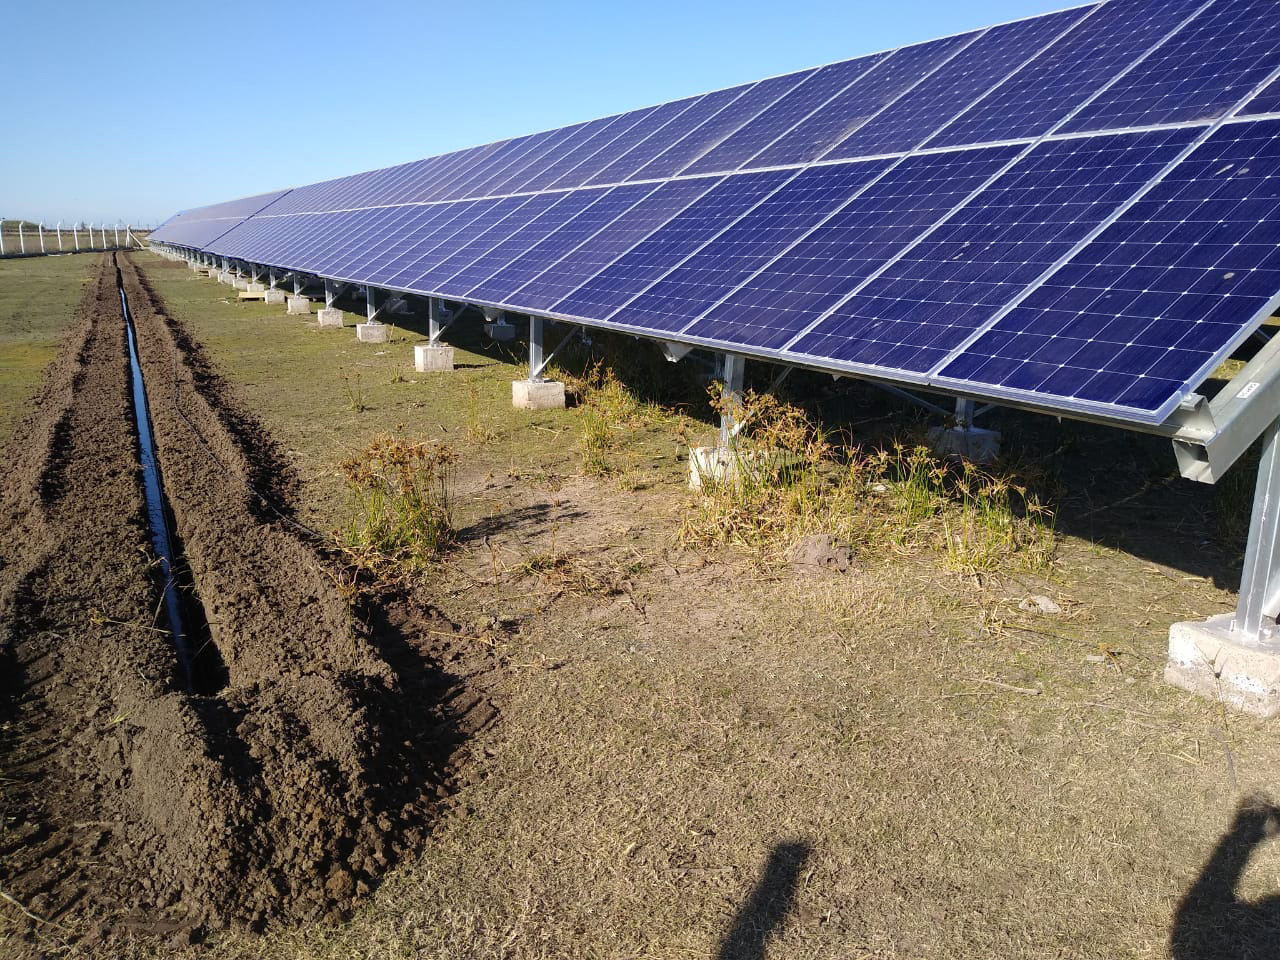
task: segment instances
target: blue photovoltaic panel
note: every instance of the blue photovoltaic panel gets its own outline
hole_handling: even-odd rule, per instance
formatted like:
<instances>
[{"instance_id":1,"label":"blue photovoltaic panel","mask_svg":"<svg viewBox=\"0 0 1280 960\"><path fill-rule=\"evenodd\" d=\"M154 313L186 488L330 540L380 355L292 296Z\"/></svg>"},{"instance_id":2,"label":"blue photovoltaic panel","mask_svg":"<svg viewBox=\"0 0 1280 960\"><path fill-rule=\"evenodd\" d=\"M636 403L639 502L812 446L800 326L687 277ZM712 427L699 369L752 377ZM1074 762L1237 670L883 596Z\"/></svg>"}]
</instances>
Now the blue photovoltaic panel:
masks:
<instances>
[{"instance_id":1,"label":"blue photovoltaic panel","mask_svg":"<svg viewBox=\"0 0 1280 960\"><path fill-rule=\"evenodd\" d=\"M549 309L562 314L596 317L606 316L668 270L671 264L692 253L777 189L782 183L794 175L794 171L770 171L727 178L647 237L570 295L555 303Z\"/></svg>"},{"instance_id":2,"label":"blue photovoltaic panel","mask_svg":"<svg viewBox=\"0 0 1280 960\"><path fill-rule=\"evenodd\" d=\"M686 109L667 124L614 161L587 181L587 185L600 184L613 184L626 181L634 173L700 125L706 120L723 109L752 87L749 84L710 93L681 102L686 104Z\"/></svg>"},{"instance_id":3,"label":"blue photovoltaic panel","mask_svg":"<svg viewBox=\"0 0 1280 960\"><path fill-rule=\"evenodd\" d=\"M493 181L485 185L486 191L492 194L512 193L540 189L539 182L545 179L547 183L557 178L608 140L608 131L619 119L616 115L583 124L575 134L558 142L553 149L542 154L533 162L520 165L519 169L502 178Z\"/></svg>"},{"instance_id":4,"label":"blue photovoltaic panel","mask_svg":"<svg viewBox=\"0 0 1280 960\"><path fill-rule=\"evenodd\" d=\"M749 166L760 167L810 162L824 155L831 146L846 138L870 118L924 78L928 73L977 37L979 33L971 33L892 51L864 76L751 159Z\"/></svg>"},{"instance_id":5,"label":"blue photovoltaic panel","mask_svg":"<svg viewBox=\"0 0 1280 960\"><path fill-rule=\"evenodd\" d=\"M649 109L614 116L603 122L593 136L575 145L573 149L557 157L555 161L537 172L534 176L518 183L510 181L514 191L540 191L550 189L566 176L572 177L575 171L620 136L624 134L637 122L641 122L653 109Z\"/></svg>"},{"instance_id":6,"label":"blue photovoltaic panel","mask_svg":"<svg viewBox=\"0 0 1280 960\"><path fill-rule=\"evenodd\" d=\"M1081 8L1062 12L993 28L969 45L927 79L895 102L892 107L870 120L826 155L827 160L907 151L919 145L955 116L1086 16L1092 8Z\"/></svg>"},{"instance_id":7,"label":"blue photovoltaic panel","mask_svg":"<svg viewBox=\"0 0 1280 960\"><path fill-rule=\"evenodd\" d=\"M1254 115L1280 113L1280 80L1274 81L1254 98L1242 113L1246 115Z\"/></svg>"},{"instance_id":8,"label":"blue photovoltaic panel","mask_svg":"<svg viewBox=\"0 0 1280 960\"><path fill-rule=\"evenodd\" d=\"M287 195L291 191L279 190L181 212L151 233L152 240L197 248L204 248L245 220Z\"/></svg>"},{"instance_id":9,"label":"blue photovoltaic panel","mask_svg":"<svg viewBox=\"0 0 1280 960\"><path fill-rule=\"evenodd\" d=\"M611 221L605 224L519 289L510 294L503 302L523 309L544 311L615 261L637 243L669 221L719 182L715 177L666 182L621 212ZM597 209L593 205L588 214Z\"/></svg>"},{"instance_id":10,"label":"blue photovoltaic panel","mask_svg":"<svg viewBox=\"0 0 1280 960\"><path fill-rule=\"evenodd\" d=\"M640 120L616 136L598 150L552 184L552 189L576 187L586 184L611 165L633 151L638 145L657 134L687 110L694 101L682 100L661 105L644 112ZM614 182L621 181L623 177L618 177Z\"/></svg>"},{"instance_id":11,"label":"blue photovoltaic panel","mask_svg":"<svg viewBox=\"0 0 1280 960\"><path fill-rule=\"evenodd\" d=\"M679 264L608 318L615 323L675 332L700 315L835 210L890 164L886 159L817 167L801 172L696 253Z\"/></svg>"},{"instance_id":12,"label":"blue photovoltaic panel","mask_svg":"<svg viewBox=\"0 0 1280 960\"><path fill-rule=\"evenodd\" d=\"M427 242L435 242L417 258L404 264L403 269L388 282L391 287L406 289L429 289L417 285L418 280L438 269L440 265L524 204L530 198L522 196L457 201L458 216L445 222Z\"/></svg>"},{"instance_id":13,"label":"blue photovoltaic panel","mask_svg":"<svg viewBox=\"0 0 1280 960\"><path fill-rule=\"evenodd\" d=\"M375 253L359 270L359 274L371 283L391 286L390 281L399 275L403 269L435 245L435 238L445 236L445 231L457 230L466 220L461 216L464 210L474 209L475 201L455 201L427 206L411 206L404 208L408 216L392 231L391 242L380 246ZM357 276L353 265L351 276Z\"/></svg>"},{"instance_id":14,"label":"blue photovoltaic panel","mask_svg":"<svg viewBox=\"0 0 1280 960\"><path fill-rule=\"evenodd\" d=\"M1065 401L1125 408L1150 421L1162 420L1181 395L1218 364L1280 290L1280 247L1276 242L1280 216L1280 121L1271 120L1224 125L1102 234L940 371L941 376L1040 397L1053 405Z\"/></svg>"},{"instance_id":15,"label":"blue photovoltaic panel","mask_svg":"<svg viewBox=\"0 0 1280 960\"><path fill-rule=\"evenodd\" d=\"M744 125L812 74L813 69L761 81L752 86L719 111L675 141L664 151L630 176L628 180L661 179L676 175L710 149Z\"/></svg>"},{"instance_id":16,"label":"blue photovoltaic panel","mask_svg":"<svg viewBox=\"0 0 1280 960\"><path fill-rule=\"evenodd\" d=\"M501 145L481 163L471 164L439 182L428 199L438 201L495 195L503 192L491 188L524 171L566 144L574 142L585 134L586 123L540 133Z\"/></svg>"},{"instance_id":17,"label":"blue photovoltaic panel","mask_svg":"<svg viewBox=\"0 0 1280 960\"><path fill-rule=\"evenodd\" d=\"M1221 116L1280 64L1280 11L1275 0L1217 0L1205 12L1064 127L1065 132L1208 120Z\"/></svg>"},{"instance_id":18,"label":"blue photovoltaic panel","mask_svg":"<svg viewBox=\"0 0 1280 960\"><path fill-rule=\"evenodd\" d=\"M1117 134L1043 143L891 265L789 348L790 352L923 374L943 359L971 333L1040 276L1149 181L1195 139L1195 131L1179 128L1138 134Z\"/></svg>"},{"instance_id":19,"label":"blue photovoltaic panel","mask_svg":"<svg viewBox=\"0 0 1280 960\"><path fill-rule=\"evenodd\" d=\"M684 330L688 335L749 347L778 349L901 248L984 183L1020 151L1018 147L1006 146L908 157L858 195L856 199L728 295L722 302Z\"/></svg>"},{"instance_id":20,"label":"blue photovoltaic panel","mask_svg":"<svg viewBox=\"0 0 1280 960\"><path fill-rule=\"evenodd\" d=\"M784 133L846 89L884 58L884 53L820 68L761 113L682 171L684 175L734 171L745 165L755 155L775 142Z\"/></svg>"},{"instance_id":21,"label":"blue photovoltaic panel","mask_svg":"<svg viewBox=\"0 0 1280 960\"><path fill-rule=\"evenodd\" d=\"M559 228L605 195L608 187L550 195L551 204L527 221L524 225L490 248L464 268L440 284L440 294L452 297L461 297L527 252L538 246Z\"/></svg>"},{"instance_id":22,"label":"blue photovoltaic panel","mask_svg":"<svg viewBox=\"0 0 1280 960\"><path fill-rule=\"evenodd\" d=\"M1016 73L926 143L929 148L1036 137L1048 131L1194 13L1205 0L1166 0L1156 5L1147 0L1111 0L1050 49Z\"/></svg>"},{"instance_id":23,"label":"blue photovoltaic panel","mask_svg":"<svg viewBox=\"0 0 1280 960\"><path fill-rule=\"evenodd\" d=\"M332 266L336 277L369 277L377 264L384 263L407 250L405 237L412 231L421 229L423 225L422 212L427 211L434 215L430 222L442 223L444 204L425 207L413 205L385 208L379 216L369 222L358 236L352 237L343 254Z\"/></svg>"},{"instance_id":24,"label":"blue photovoltaic panel","mask_svg":"<svg viewBox=\"0 0 1280 960\"><path fill-rule=\"evenodd\" d=\"M512 198L500 202L483 218L477 221L475 230L468 231L465 242L458 245L451 251L441 251L432 257L432 266L407 282L411 288L440 291L440 284L467 266L494 246L527 224L555 202L556 195L545 194Z\"/></svg>"},{"instance_id":25,"label":"blue photovoltaic panel","mask_svg":"<svg viewBox=\"0 0 1280 960\"><path fill-rule=\"evenodd\" d=\"M561 225L507 263L496 266L492 274L465 294L467 299L485 303L502 303L502 297L519 290L554 263L564 258L609 224L613 223L632 207L658 189L658 183L616 186L603 192L592 190L590 203L577 214L568 215Z\"/></svg>"}]
</instances>

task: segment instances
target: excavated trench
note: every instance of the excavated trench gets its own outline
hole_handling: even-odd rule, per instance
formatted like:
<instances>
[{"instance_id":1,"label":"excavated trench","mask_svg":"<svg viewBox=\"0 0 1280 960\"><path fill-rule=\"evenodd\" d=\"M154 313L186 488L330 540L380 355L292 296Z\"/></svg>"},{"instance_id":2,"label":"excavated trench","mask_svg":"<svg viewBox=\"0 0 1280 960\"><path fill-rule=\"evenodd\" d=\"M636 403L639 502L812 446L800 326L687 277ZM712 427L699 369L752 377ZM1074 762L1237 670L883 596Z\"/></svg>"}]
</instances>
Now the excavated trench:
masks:
<instances>
[{"instance_id":1,"label":"excavated trench","mask_svg":"<svg viewBox=\"0 0 1280 960\"><path fill-rule=\"evenodd\" d=\"M339 918L374 888L389 866L421 844L451 790L454 762L468 733L495 716L483 690L490 666L422 602L400 597L353 602L338 589L331 564L286 521L294 483L272 440L232 397L195 341L171 319L128 257L104 257L31 414L15 434L0 495L0 625L0 891L0 954L39 956L70 939L90 954L117 955L121 938L156 935L186 943L226 925L247 928ZM155 472L144 470L149 445L154 450ZM168 525L169 545L157 543L157 530ZM175 586L168 614L164 587Z\"/></svg>"},{"instance_id":2,"label":"excavated trench","mask_svg":"<svg viewBox=\"0 0 1280 960\"><path fill-rule=\"evenodd\" d=\"M157 561L157 589L161 595L165 618L179 661L186 689L192 693L211 694L226 684L226 668L211 637L208 623L187 563L175 536L172 510L165 496L159 461L156 454L148 397L137 346L137 338L120 269L114 252L112 260L126 333L129 363L133 420L137 437L143 489L151 542Z\"/></svg>"}]
</instances>

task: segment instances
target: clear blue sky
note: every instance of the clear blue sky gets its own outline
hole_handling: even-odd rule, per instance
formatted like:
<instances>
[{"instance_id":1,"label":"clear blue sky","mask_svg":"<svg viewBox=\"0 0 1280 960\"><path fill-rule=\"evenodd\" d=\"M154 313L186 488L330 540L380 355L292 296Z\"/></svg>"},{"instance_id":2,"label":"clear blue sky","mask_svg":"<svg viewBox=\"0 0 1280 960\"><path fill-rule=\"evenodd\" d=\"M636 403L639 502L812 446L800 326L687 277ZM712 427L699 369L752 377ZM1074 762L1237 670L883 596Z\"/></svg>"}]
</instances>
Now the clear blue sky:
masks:
<instances>
[{"instance_id":1,"label":"clear blue sky","mask_svg":"<svg viewBox=\"0 0 1280 960\"><path fill-rule=\"evenodd\" d=\"M0 161L0 215L6 218L158 221L183 208L365 170L603 115L1073 5L1071 0L653 0L636 4L581 0L422 2L190 2L48 0L11 3L6 11Z\"/></svg>"}]
</instances>

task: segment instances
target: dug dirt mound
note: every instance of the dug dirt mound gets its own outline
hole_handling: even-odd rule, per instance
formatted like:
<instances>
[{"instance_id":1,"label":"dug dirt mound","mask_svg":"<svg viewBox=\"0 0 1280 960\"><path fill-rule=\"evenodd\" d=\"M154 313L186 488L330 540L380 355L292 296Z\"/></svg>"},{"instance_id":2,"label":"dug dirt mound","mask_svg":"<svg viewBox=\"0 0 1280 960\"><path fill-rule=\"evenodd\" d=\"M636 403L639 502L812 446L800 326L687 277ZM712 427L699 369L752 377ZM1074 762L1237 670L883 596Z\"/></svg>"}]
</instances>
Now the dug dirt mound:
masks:
<instances>
[{"instance_id":1,"label":"dug dirt mound","mask_svg":"<svg viewBox=\"0 0 1280 960\"><path fill-rule=\"evenodd\" d=\"M289 477L268 439L230 398L198 348L171 320L130 263L121 260L121 279L133 314L166 496L207 625L199 637L215 649L219 670L214 692L190 693L168 633L159 628L158 586L148 537L129 392L126 343L114 268L105 260L82 305L79 322L49 374L35 412L19 430L0 500L0 522L15 533L0 545L0 669L7 736L0 748L0 888L13 898L0 905L0 937L35 954L71 937L85 945L133 931L189 938L205 927L261 927L267 920L300 921L342 915L396 859L419 842L450 785L450 760L467 726L486 721L493 711L440 664L457 653L421 638L447 636L450 628L410 629L431 615L365 617L288 515Z\"/></svg>"}]
</instances>

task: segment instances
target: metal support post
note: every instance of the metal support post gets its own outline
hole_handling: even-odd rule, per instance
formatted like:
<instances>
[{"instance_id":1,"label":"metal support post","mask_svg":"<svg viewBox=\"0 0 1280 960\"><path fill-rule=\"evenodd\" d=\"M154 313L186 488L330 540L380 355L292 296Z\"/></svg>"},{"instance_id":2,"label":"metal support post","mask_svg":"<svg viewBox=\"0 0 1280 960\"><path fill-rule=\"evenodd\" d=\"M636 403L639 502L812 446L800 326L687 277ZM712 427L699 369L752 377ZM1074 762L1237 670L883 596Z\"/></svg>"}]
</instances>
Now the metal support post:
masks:
<instances>
[{"instance_id":1,"label":"metal support post","mask_svg":"<svg viewBox=\"0 0 1280 960\"><path fill-rule=\"evenodd\" d=\"M118 221L114 228L114 246L118 249L120 245L119 236L119 224Z\"/></svg>"},{"instance_id":2,"label":"metal support post","mask_svg":"<svg viewBox=\"0 0 1280 960\"><path fill-rule=\"evenodd\" d=\"M302 296L303 284L301 275L296 271L292 273L293 287L293 293L295 297Z\"/></svg>"},{"instance_id":3,"label":"metal support post","mask_svg":"<svg viewBox=\"0 0 1280 960\"><path fill-rule=\"evenodd\" d=\"M25 254L25 240L23 232L23 220L18 220L18 232L20 243L20 253Z\"/></svg>"},{"instance_id":4,"label":"metal support post","mask_svg":"<svg viewBox=\"0 0 1280 960\"><path fill-rule=\"evenodd\" d=\"M79 224L78 222L72 226L73 238L74 252L79 252L80 248L79 243Z\"/></svg>"},{"instance_id":5,"label":"metal support post","mask_svg":"<svg viewBox=\"0 0 1280 960\"><path fill-rule=\"evenodd\" d=\"M366 286L366 302L367 322L371 324L376 324L382 322L377 319L378 315L377 295L374 287L370 286Z\"/></svg>"},{"instance_id":6,"label":"metal support post","mask_svg":"<svg viewBox=\"0 0 1280 960\"><path fill-rule=\"evenodd\" d=\"M41 255L46 253L43 231L43 224L41 221L38 225L38 233Z\"/></svg>"},{"instance_id":7,"label":"metal support post","mask_svg":"<svg viewBox=\"0 0 1280 960\"><path fill-rule=\"evenodd\" d=\"M275 269L271 267L268 271L269 288L273 290L277 289L277 275Z\"/></svg>"},{"instance_id":8,"label":"metal support post","mask_svg":"<svg viewBox=\"0 0 1280 960\"><path fill-rule=\"evenodd\" d=\"M1276 636L1276 622L1280 612L1280 419L1269 426L1263 435L1263 447L1256 481L1255 496L1235 619L1232 625L1233 633L1238 633L1243 643L1280 649L1280 636Z\"/></svg>"},{"instance_id":9,"label":"metal support post","mask_svg":"<svg viewBox=\"0 0 1280 960\"><path fill-rule=\"evenodd\" d=\"M722 402L719 446L721 450L728 450L736 437L736 415L741 408L745 363L745 358L727 353L722 355L722 389L721 394Z\"/></svg>"},{"instance_id":10,"label":"metal support post","mask_svg":"<svg viewBox=\"0 0 1280 960\"><path fill-rule=\"evenodd\" d=\"M442 327L440 321L440 307L438 298L432 297L428 299L428 322L429 342L433 344L437 343L442 332Z\"/></svg>"},{"instance_id":11,"label":"metal support post","mask_svg":"<svg viewBox=\"0 0 1280 960\"><path fill-rule=\"evenodd\" d=\"M955 412L954 416L957 427L964 430L968 429L973 425L974 417L974 400L965 398L957 398L955 405Z\"/></svg>"},{"instance_id":12,"label":"metal support post","mask_svg":"<svg viewBox=\"0 0 1280 960\"><path fill-rule=\"evenodd\" d=\"M333 308L337 293L335 286L332 280L325 278L324 283L325 307L329 309ZM296 285L296 278L295 281L295 290L298 292Z\"/></svg>"},{"instance_id":13,"label":"metal support post","mask_svg":"<svg viewBox=\"0 0 1280 960\"><path fill-rule=\"evenodd\" d=\"M530 382L541 382L544 363L544 352L543 345L544 323L543 317L530 314L529 319L529 356Z\"/></svg>"},{"instance_id":14,"label":"metal support post","mask_svg":"<svg viewBox=\"0 0 1280 960\"><path fill-rule=\"evenodd\" d=\"M59 221L56 225L56 229L58 245L58 249L60 253L63 252L63 242L61 230L61 225L62 221Z\"/></svg>"}]
</instances>

